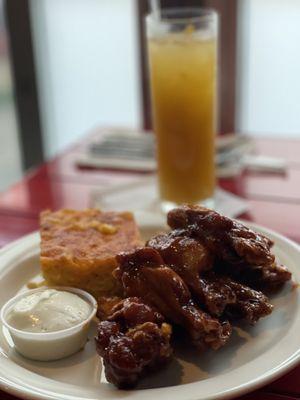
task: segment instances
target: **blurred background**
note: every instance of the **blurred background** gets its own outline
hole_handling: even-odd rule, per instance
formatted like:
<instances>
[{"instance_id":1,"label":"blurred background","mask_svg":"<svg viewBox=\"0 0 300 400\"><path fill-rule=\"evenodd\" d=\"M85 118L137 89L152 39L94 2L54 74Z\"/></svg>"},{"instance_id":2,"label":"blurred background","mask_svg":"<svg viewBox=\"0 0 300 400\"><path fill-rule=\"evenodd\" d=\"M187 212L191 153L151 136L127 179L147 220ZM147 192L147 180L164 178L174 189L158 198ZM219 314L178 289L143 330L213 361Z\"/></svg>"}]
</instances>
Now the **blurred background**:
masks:
<instances>
[{"instance_id":1,"label":"blurred background","mask_svg":"<svg viewBox=\"0 0 300 400\"><path fill-rule=\"evenodd\" d=\"M151 129L149 93L146 68L143 17L147 10L147 0L0 0L0 190L3 190L20 178L24 172L61 151L68 145L96 126L119 126L141 129ZM233 132L264 136L300 137L300 81L298 77L300 68L299 44L300 40L300 2L296 0L276 0L176 1L162 1L162 6L187 5L203 5L217 8L221 16L221 38L220 53L221 57L219 133ZM222 106L226 100L226 112Z\"/></svg>"}]
</instances>

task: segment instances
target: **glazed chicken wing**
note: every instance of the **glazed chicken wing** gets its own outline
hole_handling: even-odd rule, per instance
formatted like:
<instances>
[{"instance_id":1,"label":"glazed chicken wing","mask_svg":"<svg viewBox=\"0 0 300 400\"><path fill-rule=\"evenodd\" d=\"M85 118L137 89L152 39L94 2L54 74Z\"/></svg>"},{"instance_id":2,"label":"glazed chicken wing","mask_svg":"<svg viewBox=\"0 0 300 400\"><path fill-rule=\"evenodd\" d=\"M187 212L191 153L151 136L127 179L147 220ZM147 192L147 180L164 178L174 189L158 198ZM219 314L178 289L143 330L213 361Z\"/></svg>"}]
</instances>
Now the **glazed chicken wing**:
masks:
<instances>
[{"instance_id":1,"label":"glazed chicken wing","mask_svg":"<svg viewBox=\"0 0 300 400\"><path fill-rule=\"evenodd\" d=\"M278 263L275 260L272 264L266 265L259 265L255 266L247 264L242 267L244 268L235 268L229 264L216 263L216 270L229 275L233 277L236 281L242 282L249 286L263 291L267 293L276 291L282 287L285 283L291 279L291 272L285 266Z\"/></svg>"},{"instance_id":2,"label":"glazed chicken wing","mask_svg":"<svg viewBox=\"0 0 300 400\"><path fill-rule=\"evenodd\" d=\"M176 230L169 233L158 235L152 238L148 241L147 245L157 250L163 258L164 262L180 276L189 288L197 301L210 315L217 317L224 316L233 319L243 319L253 324L260 318L266 316L272 311L272 307L264 294L236 282L228 277L220 276L211 271L212 265L212 257L207 249L198 241L187 236L188 232L181 230Z\"/></svg>"},{"instance_id":3,"label":"glazed chicken wing","mask_svg":"<svg viewBox=\"0 0 300 400\"><path fill-rule=\"evenodd\" d=\"M164 262L178 274L188 287L197 300L211 315L220 316L223 312L227 304L235 301L235 297L231 289L226 286L220 288L220 284L216 289L213 282L209 284L200 277L204 272L210 270L213 264L213 257L210 251L195 239L188 237L188 233L183 230L175 230L168 233L158 235L152 238L147 242L147 246L151 247L158 251L162 257Z\"/></svg>"},{"instance_id":4,"label":"glazed chicken wing","mask_svg":"<svg viewBox=\"0 0 300 400\"><path fill-rule=\"evenodd\" d=\"M231 278L224 276L220 276L212 272L208 272L202 279L206 287L207 297L211 299L212 304L216 304L216 299L220 299L219 304L222 303L222 297L221 295L224 291L226 287L231 293L231 300L223 303L224 307L222 313L218 316L224 316L232 320L238 320L242 319L251 324L255 324L259 319L268 315L272 312L273 308L268 299L262 292L253 289L243 284L238 283ZM221 310L223 305L219 305L217 309Z\"/></svg>"},{"instance_id":5,"label":"glazed chicken wing","mask_svg":"<svg viewBox=\"0 0 300 400\"><path fill-rule=\"evenodd\" d=\"M183 273L183 271L187 265L186 273L193 275L201 273L210 270L213 266L214 257L210 251L199 241L189 236L188 232L185 230L176 229L164 234L160 234L153 237L145 244L147 246L158 250L165 263L172 267L176 271L177 266Z\"/></svg>"},{"instance_id":6,"label":"glazed chicken wing","mask_svg":"<svg viewBox=\"0 0 300 400\"><path fill-rule=\"evenodd\" d=\"M272 255L270 249L273 243L261 234L256 233L245 226L212 210L199 206L184 206L171 210L168 214L168 224L173 229L187 229L202 241L205 246L220 258L233 264L247 263L255 265L271 264L274 260L274 255Z\"/></svg>"},{"instance_id":7,"label":"glazed chicken wing","mask_svg":"<svg viewBox=\"0 0 300 400\"><path fill-rule=\"evenodd\" d=\"M120 254L117 258L119 265L116 271L116 277L121 281L126 295L142 297L146 302L156 307L167 319L176 324L183 326L188 332L196 346L202 349L206 347L210 347L216 349L225 344L231 333L231 325L227 322L220 322L198 308L194 303L191 297L189 290L184 282L177 273L165 265L161 256L155 249L145 247L130 253Z\"/></svg>"},{"instance_id":8,"label":"glazed chicken wing","mask_svg":"<svg viewBox=\"0 0 300 400\"><path fill-rule=\"evenodd\" d=\"M246 283L254 287L260 287L266 290L277 288L291 278L290 272L284 267L276 263L274 255L270 252L273 242L261 234L255 232L238 222L226 217L222 216L216 212L200 206L183 206L172 210L168 214L168 223L171 228L176 229L184 229L188 231L190 236L198 239L204 245L221 261L218 265L220 270L227 273L236 279Z\"/></svg>"},{"instance_id":9,"label":"glazed chicken wing","mask_svg":"<svg viewBox=\"0 0 300 400\"><path fill-rule=\"evenodd\" d=\"M171 326L164 322L164 317L151 307L138 298L132 297L121 301L112 308L107 320L101 321L98 325L96 340L96 347L99 354L103 359L105 373L107 380L120 388L130 387L136 384L139 378L146 372L167 362L172 354L172 349L170 345Z\"/></svg>"},{"instance_id":10,"label":"glazed chicken wing","mask_svg":"<svg viewBox=\"0 0 300 400\"><path fill-rule=\"evenodd\" d=\"M230 288L225 285L223 287L217 286L212 282L209 283L202 278L203 273L211 269L213 264L213 257L210 251L198 241L196 239L188 237L188 232L181 230L174 230L169 233L158 235L150 239L147 243L148 246L157 250L162 257L164 262L179 275L191 291L198 302L213 316L220 316L223 312L227 304L235 301L235 297Z\"/></svg>"}]
</instances>

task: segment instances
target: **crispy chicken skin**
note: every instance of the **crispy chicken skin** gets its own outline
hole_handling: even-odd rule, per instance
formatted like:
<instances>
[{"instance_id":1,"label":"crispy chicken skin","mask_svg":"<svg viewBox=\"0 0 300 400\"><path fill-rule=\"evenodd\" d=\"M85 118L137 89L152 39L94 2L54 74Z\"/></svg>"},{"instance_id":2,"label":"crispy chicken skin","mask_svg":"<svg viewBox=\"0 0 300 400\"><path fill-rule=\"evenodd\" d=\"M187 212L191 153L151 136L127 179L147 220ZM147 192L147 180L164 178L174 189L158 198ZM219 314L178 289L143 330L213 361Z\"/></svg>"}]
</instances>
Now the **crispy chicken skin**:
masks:
<instances>
[{"instance_id":1,"label":"crispy chicken skin","mask_svg":"<svg viewBox=\"0 0 300 400\"><path fill-rule=\"evenodd\" d=\"M168 361L172 354L172 349L170 345L170 338L172 330L170 325L164 322L164 317L150 306L146 304L140 298L132 297L120 301L111 309L111 313L106 320L100 322L98 325L96 340L96 347L99 354L103 359L106 377L109 382L114 384L120 388L126 388L134 386L140 377L150 370L159 367Z\"/></svg>"},{"instance_id":2,"label":"crispy chicken skin","mask_svg":"<svg viewBox=\"0 0 300 400\"><path fill-rule=\"evenodd\" d=\"M142 297L145 301L158 309L168 320L185 328L194 343L198 348L202 349L209 347L217 349L226 343L231 333L231 325L227 322L220 322L203 311L198 308L193 301L189 290L185 283L175 271L165 265L161 256L155 249L145 247L130 253L121 254L117 258L119 265L115 272L122 285L127 296L137 296Z\"/></svg>"},{"instance_id":3,"label":"crispy chicken skin","mask_svg":"<svg viewBox=\"0 0 300 400\"><path fill-rule=\"evenodd\" d=\"M170 211L167 218L169 226L173 229L183 229L187 231L189 236L197 239L213 253L218 261L216 263L218 271L231 275L235 279L252 287L268 291L277 289L287 281L291 279L291 275L287 268L277 263L273 254L271 253L272 241L264 236L253 231L242 224L223 216L212 210L199 206L181 206Z\"/></svg>"}]
</instances>

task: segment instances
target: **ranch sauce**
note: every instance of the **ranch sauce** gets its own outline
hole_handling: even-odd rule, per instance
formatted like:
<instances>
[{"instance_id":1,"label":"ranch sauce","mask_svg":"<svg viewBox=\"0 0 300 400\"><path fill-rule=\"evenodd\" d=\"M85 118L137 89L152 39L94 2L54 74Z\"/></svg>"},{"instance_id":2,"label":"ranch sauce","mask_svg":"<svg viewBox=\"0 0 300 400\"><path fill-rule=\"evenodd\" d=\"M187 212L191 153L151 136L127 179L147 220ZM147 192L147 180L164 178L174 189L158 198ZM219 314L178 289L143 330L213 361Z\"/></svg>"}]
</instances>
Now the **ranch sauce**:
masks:
<instances>
[{"instance_id":1,"label":"ranch sauce","mask_svg":"<svg viewBox=\"0 0 300 400\"><path fill-rule=\"evenodd\" d=\"M12 307L7 316L7 322L13 327L20 330L36 333L44 333L62 330L75 326L88 318L91 313L91 306L79 296L70 292L51 289L45 289L47 290L34 293L23 297Z\"/></svg>"}]
</instances>

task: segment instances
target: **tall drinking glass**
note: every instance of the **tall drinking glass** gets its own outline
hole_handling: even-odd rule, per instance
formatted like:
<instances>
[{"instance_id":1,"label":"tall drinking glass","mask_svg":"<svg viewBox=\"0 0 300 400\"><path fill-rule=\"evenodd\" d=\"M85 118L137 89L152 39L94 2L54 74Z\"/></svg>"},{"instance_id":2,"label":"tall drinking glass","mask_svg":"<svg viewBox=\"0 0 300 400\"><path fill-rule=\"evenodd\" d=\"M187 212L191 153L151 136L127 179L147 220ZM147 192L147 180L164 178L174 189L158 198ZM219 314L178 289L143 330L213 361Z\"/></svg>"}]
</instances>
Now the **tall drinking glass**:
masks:
<instances>
[{"instance_id":1,"label":"tall drinking glass","mask_svg":"<svg viewBox=\"0 0 300 400\"><path fill-rule=\"evenodd\" d=\"M157 151L159 186L163 209L167 210L180 203L203 203L211 206L213 201L215 182L214 144L216 112L217 49L217 38L218 20L216 12L210 9L194 8L162 9L160 19L154 14L147 15L146 19L150 77L152 101L153 123L157 141Z\"/></svg>"}]
</instances>

